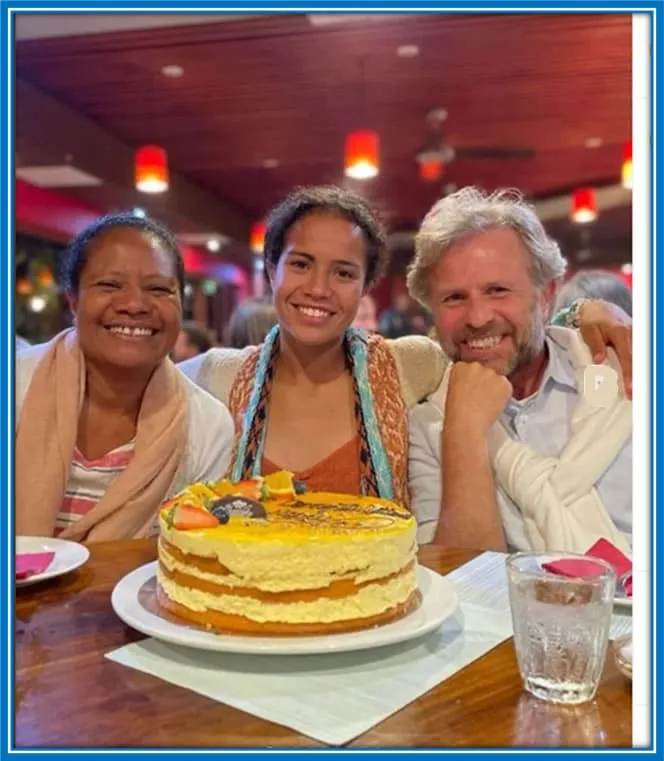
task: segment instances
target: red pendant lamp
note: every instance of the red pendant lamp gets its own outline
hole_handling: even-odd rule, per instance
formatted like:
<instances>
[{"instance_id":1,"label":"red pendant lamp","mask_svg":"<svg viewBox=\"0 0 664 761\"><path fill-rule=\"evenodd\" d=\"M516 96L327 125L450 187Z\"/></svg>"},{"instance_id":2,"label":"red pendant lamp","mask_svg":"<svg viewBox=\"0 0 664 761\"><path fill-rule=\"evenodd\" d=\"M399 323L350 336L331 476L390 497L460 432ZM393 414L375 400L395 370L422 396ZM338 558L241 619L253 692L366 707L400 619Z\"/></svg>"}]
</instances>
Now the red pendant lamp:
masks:
<instances>
[{"instance_id":1,"label":"red pendant lamp","mask_svg":"<svg viewBox=\"0 0 664 761\"><path fill-rule=\"evenodd\" d=\"M250 247L252 252L259 255L263 253L266 228L265 222L260 221L253 224L250 233Z\"/></svg>"},{"instance_id":2,"label":"red pendant lamp","mask_svg":"<svg viewBox=\"0 0 664 761\"><path fill-rule=\"evenodd\" d=\"M157 146L147 145L138 149L135 156L135 186L141 192L154 194L165 192L169 185L167 155L165 150Z\"/></svg>"},{"instance_id":3,"label":"red pendant lamp","mask_svg":"<svg viewBox=\"0 0 664 761\"><path fill-rule=\"evenodd\" d=\"M30 280L26 278L21 278L16 283L16 291L19 295L26 296L32 294L33 290L33 286Z\"/></svg>"},{"instance_id":4,"label":"red pendant lamp","mask_svg":"<svg viewBox=\"0 0 664 761\"><path fill-rule=\"evenodd\" d=\"M39 285L45 288L50 288L54 283L54 276L51 270L47 267L43 267L39 272L37 277Z\"/></svg>"},{"instance_id":5,"label":"red pendant lamp","mask_svg":"<svg viewBox=\"0 0 664 761\"><path fill-rule=\"evenodd\" d=\"M441 179L444 172L444 163L439 159L423 159L419 161L419 175L421 179L429 182L433 182Z\"/></svg>"},{"instance_id":6,"label":"red pendant lamp","mask_svg":"<svg viewBox=\"0 0 664 761\"><path fill-rule=\"evenodd\" d=\"M621 183L623 187L632 190L632 141L630 140L625 142L623 149L623 160L621 174Z\"/></svg>"},{"instance_id":7,"label":"red pendant lamp","mask_svg":"<svg viewBox=\"0 0 664 761\"><path fill-rule=\"evenodd\" d=\"M575 222L581 224L589 223L595 221L598 215L598 210L595 192L592 188L579 188L572 193L571 219Z\"/></svg>"},{"instance_id":8,"label":"red pendant lamp","mask_svg":"<svg viewBox=\"0 0 664 761\"><path fill-rule=\"evenodd\" d=\"M358 130L347 135L345 143L345 155L344 159L345 175L350 178L362 180L376 177L379 172L379 135L375 131L365 130Z\"/></svg>"}]
</instances>

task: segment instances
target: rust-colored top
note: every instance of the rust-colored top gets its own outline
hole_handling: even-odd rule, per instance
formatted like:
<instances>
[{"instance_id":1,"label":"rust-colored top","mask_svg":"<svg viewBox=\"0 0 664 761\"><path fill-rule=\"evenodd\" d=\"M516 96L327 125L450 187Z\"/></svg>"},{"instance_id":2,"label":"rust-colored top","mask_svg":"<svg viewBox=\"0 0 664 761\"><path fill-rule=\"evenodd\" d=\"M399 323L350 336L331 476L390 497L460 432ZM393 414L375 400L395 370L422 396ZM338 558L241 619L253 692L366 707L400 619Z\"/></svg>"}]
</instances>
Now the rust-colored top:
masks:
<instances>
[{"instance_id":1,"label":"rust-colored top","mask_svg":"<svg viewBox=\"0 0 664 761\"><path fill-rule=\"evenodd\" d=\"M310 468L295 473L294 478L305 483L309 491L319 492L330 491L330 484L334 484L334 492L339 493L357 495L362 493L360 484L361 472L359 461L360 451L360 438L356 436ZM262 465L262 474L267 475L284 469L263 456Z\"/></svg>"},{"instance_id":2,"label":"rust-colored top","mask_svg":"<svg viewBox=\"0 0 664 761\"><path fill-rule=\"evenodd\" d=\"M394 355L390 348L390 343L378 335L369 335L368 340L368 370L370 390L372 394L379 431L389 459L392 474L394 501L405 506L409 505L407 477L408 451L408 413ZM256 347L239 368L230 392L228 405L236 426L236 434L233 456L234 460L244 423L244 416L254 385L260 349ZM326 463L324 470L316 471L315 475L318 486L309 485L311 489L330 492L351 492L349 488L340 488L336 481L320 480L321 474L329 475ZM359 486L361 467L359 460L359 438L354 469L357 485ZM343 473L344 483L348 483L352 475ZM334 458L338 453L333 452L330 456ZM355 493L359 493L355 485Z\"/></svg>"}]
</instances>

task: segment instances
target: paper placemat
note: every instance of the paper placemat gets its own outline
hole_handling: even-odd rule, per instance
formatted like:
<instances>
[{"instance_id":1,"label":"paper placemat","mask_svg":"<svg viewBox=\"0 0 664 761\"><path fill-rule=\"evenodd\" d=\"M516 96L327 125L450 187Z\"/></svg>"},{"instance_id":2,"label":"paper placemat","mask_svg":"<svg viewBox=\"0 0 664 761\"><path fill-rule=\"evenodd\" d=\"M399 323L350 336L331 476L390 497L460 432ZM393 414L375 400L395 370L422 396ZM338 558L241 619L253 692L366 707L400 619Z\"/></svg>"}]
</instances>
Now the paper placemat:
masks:
<instances>
[{"instance_id":1,"label":"paper placemat","mask_svg":"<svg viewBox=\"0 0 664 761\"><path fill-rule=\"evenodd\" d=\"M361 652L302 656L246 655L215 653L174 646L150 639L114 650L105 656L112 661L151 675L261 718L290 728L321 742L338 746L355 739L489 651L512 635L504 554L486 552L447 576L455 583L461 606L436 632L416 641ZM619 630L626 626L628 617L619 616Z\"/></svg>"},{"instance_id":2,"label":"paper placemat","mask_svg":"<svg viewBox=\"0 0 664 761\"><path fill-rule=\"evenodd\" d=\"M456 584L461 604L456 614L429 636L412 642L361 652L303 656L243 655L206 652L174 646L151 639L129 645L108 653L107 658L259 717L285 726L319 741L332 745L345 744L372 728L511 636L511 625L506 600L504 556L496 553L486 553L448 575Z\"/></svg>"}]
</instances>

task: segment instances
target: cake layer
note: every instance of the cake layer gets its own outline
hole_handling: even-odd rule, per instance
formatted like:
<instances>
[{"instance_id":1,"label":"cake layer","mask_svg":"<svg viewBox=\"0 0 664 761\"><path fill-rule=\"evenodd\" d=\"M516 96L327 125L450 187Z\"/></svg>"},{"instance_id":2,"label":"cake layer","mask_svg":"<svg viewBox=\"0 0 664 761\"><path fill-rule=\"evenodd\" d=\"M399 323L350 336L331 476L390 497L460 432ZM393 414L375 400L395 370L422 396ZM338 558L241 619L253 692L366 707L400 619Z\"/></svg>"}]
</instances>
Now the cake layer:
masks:
<instances>
[{"instance_id":1,"label":"cake layer","mask_svg":"<svg viewBox=\"0 0 664 761\"><path fill-rule=\"evenodd\" d=\"M173 615L178 619L184 620L203 628L221 633L261 636L302 636L349 632L387 624L406 615L416 608L420 602L420 595L417 590L413 592L406 602L379 615L368 618L354 619L330 623L308 623L292 624L275 622L259 623L240 615L231 615L215 611L198 612L189 609L169 598L162 587L158 586L158 601L163 610Z\"/></svg>"},{"instance_id":2,"label":"cake layer","mask_svg":"<svg viewBox=\"0 0 664 761\"><path fill-rule=\"evenodd\" d=\"M334 581L324 588L289 591L273 592L265 592L255 587L235 586L230 586L225 583L223 576L214 578L201 578L185 568L177 568L169 562L166 556L162 555L159 561L160 571L164 576L180 586L207 592L214 595L228 595L250 597L257 600L269 603L276 602L301 602L314 601L321 598L338 599L352 595L365 586L376 583L385 583L392 580L413 570L414 565L412 561L404 568L379 580L356 583L351 579L346 579L342 581Z\"/></svg>"},{"instance_id":3,"label":"cake layer","mask_svg":"<svg viewBox=\"0 0 664 761\"><path fill-rule=\"evenodd\" d=\"M202 613L213 611L225 614L241 616L259 624L274 622L289 624L323 624L366 618L379 615L407 602L416 588L415 570L411 569L400 575L385 582L372 583L361 587L351 594L340 598L319 597L313 600L294 602L268 602L250 597L231 594L218 594L183 586L167 576L160 567L158 571L158 581L166 595L175 602L193 612Z\"/></svg>"},{"instance_id":4,"label":"cake layer","mask_svg":"<svg viewBox=\"0 0 664 761\"><path fill-rule=\"evenodd\" d=\"M247 547L235 542L216 540L214 557L200 555L210 552L207 536L195 537L198 532L179 532L175 535L164 532L160 540L159 555L170 568L194 575L202 579L221 582L230 587L252 587L267 592L275 592L324 588L336 581L351 579L357 584L383 578L399 571L415 558L414 538L407 536L392 538L381 538L379 534L371 541L352 541L345 546L316 543L291 547L282 543L252 544Z\"/></svg>"}]
</instances>

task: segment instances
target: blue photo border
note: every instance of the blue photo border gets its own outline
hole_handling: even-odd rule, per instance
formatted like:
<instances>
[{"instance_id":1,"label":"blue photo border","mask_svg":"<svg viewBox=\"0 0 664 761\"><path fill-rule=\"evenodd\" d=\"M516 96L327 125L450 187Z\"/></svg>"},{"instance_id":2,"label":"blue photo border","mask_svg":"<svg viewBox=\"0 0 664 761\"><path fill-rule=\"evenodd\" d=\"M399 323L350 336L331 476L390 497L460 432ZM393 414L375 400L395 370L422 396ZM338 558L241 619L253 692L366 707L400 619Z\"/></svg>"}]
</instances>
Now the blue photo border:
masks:
<instances>
[{"instance_id":1,"label":"blue photo border","mask_svg":"<svg viewBox=\"0 0 664 761\"><path fill-rule=\"evenodd\" d=\"M28 754L61 757L102 755L123 758L159 753L186 755L221 751L194 749L172 751L157 749L136 750L100 749L80 751L69 749L26 751L14 749L14 641L13 463L14 409L14 244L13 63L13 14L17 13L102 11L107 13L120 12L289 12L465 12L546 13L550 12L645 13L651 17L651 96L650 125L653 142L650 162L652 181L650 199L651 220L650 285L650 338L651 480L650 487L651 505L651 657L650 708L652 745L648 748L626 751L587 750L595 755L625 755L635 753L652 753L656 748L662 712L657 700L661 673L657 668L657 634L660 621L657 554L662 542L662 530L653 507L657 504L657 474L662 464L662 455L656 444L661 424L661 411L656 402L661 335L657 329L657 305L662 286L662 272L653 253L660 250L658 233L662 212L660 182L662 163L661 103L658 98L657 71L664 71L661 51L663 18L659 2L599 2L592 0L583 3L517 0L509 3L460 1L448 4L424 0L413 4L375 1L348 3L331 0L318 6L304 2L261 3L241 2L191 2L190 7L181 2L139 3L120 0L116 2L33 2L0 0L0 57L3 117L0 121L1 141L0 230L6 257L6 268L0 280L4 289L6 326L0 333L0 354L3 401L0 413L4 459L0 472L0 484L9 519L1 528L6 555L2 568L2 585L7 603L1 606L2 632L7 634L8 647L2 649L2 692L6 698L0 711L1 755ZM259 758L269 754L325 754L335 756L351 752L331 749L319 751L228 751L225 755ZM517 753L529 756L536 754L533 750L512 748L493 751L443 751L448 757L475 754ZM386 754L403 757L442 752L413 749L399 750L381 751L352 750L363 755ZM572 752L553 749L545 753L561 756ZM73 705L72 716L77 714Z\"/></svg>"}]
</instances>

